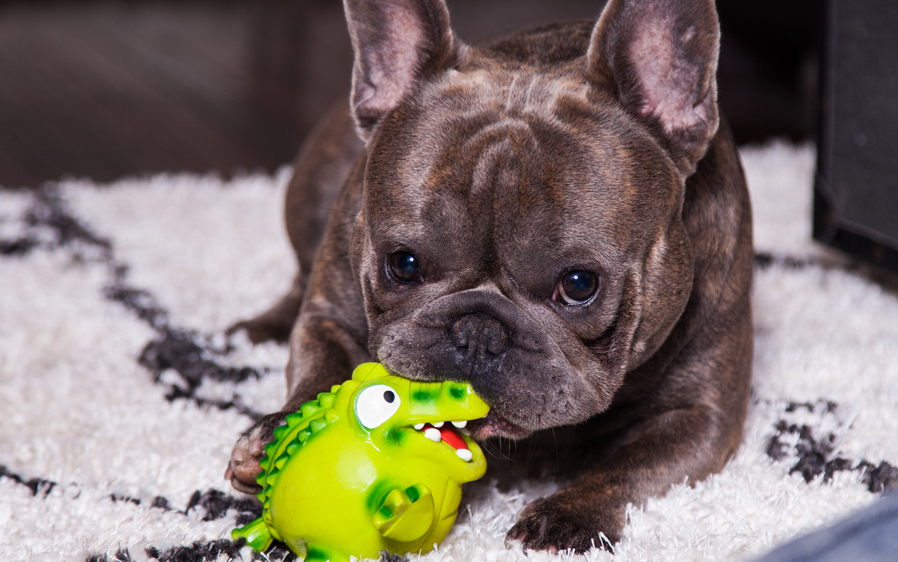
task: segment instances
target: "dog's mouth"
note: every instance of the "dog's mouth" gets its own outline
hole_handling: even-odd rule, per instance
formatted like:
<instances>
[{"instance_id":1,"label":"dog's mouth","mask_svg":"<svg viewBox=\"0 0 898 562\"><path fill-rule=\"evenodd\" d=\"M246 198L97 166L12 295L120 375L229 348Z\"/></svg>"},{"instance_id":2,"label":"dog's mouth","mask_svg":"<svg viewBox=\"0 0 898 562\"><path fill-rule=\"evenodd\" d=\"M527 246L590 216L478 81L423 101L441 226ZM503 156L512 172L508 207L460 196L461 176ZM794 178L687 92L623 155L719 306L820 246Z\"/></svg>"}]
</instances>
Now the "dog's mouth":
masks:
<instances>
[{"instance_id":1,"label":"dog's mouth","mask_svg":"<svg viewBox=\"0 0 898 562\"><path fill-rule=\"evenodd\" d=\"M513 439L519 439L527 436L532 432L508 420L499 414L495 410L491 410L485 417L475 420L470 421L467 426L467 430L474 439L481 440L493 437L503 437Z\"/></svg>"}]
</instances>

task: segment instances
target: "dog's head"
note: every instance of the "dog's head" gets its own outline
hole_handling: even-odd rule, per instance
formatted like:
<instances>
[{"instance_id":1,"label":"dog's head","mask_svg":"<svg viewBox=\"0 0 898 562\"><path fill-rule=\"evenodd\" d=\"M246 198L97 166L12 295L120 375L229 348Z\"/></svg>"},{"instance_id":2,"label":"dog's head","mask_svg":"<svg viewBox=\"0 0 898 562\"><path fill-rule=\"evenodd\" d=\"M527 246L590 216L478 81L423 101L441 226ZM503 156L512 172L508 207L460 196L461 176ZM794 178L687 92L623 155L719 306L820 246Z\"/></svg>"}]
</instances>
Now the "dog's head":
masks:
<instances>
[{"instance_id":1,"label":"dog's head","mask_svg":"<svg viewBox=\"0 0 898 562\"><path fill-rule=\"evenodd\" d=\"M481 48L465 45L453 34L443 0L345 0L355 54L352 105L357 127L367 146L363 204L353 233L352 263L367 310L370 346L388 369L409 378L469 380L493 411L477 434L519 437L538 429L581 422L608 408L626 373L657 352L683 312L691 292L693 255L681 218L685 178L692 174L718 127L715 81L719 29L712 0L610 1L597 23L545 27Z\"/></svg>"}]
</instances>

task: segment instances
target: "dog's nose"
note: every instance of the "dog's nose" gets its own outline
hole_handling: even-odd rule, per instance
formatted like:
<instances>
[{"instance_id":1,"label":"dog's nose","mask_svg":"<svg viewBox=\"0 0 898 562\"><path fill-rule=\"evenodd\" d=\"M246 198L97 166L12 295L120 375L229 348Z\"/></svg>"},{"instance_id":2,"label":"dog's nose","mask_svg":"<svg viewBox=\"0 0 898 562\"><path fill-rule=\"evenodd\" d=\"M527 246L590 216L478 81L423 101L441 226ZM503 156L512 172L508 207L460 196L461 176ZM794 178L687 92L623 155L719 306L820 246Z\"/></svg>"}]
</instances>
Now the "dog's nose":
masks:
<instances>
[{"instance_id":1,"label":"dog's nose","mask_svg":"<svg viewBox=\"0 0 898 562\"><path fill-rule=\"evenodd\" d=\"M504 325L492 316L484 313L475 313L463 316L454 323L451 330L453 342L457 348L475 348L484 350L493 355L499 355L505 352L510 345L510 338Z\"/></svg>"},{"instance_id":2,"label":"dog's nose","mask_svg":"<svg viewBox=\"0 0 898 562\"><path fill-rule=\"evenodd\" d=\"M511 346L511 339L505 326L495 318L487 314L479 312L462 316L452 325L451 332L452 341L456 348L456 355L455 359L458 367L469 375L486 373L492 370L494 363Z\"/></svg>"}]
</instances>

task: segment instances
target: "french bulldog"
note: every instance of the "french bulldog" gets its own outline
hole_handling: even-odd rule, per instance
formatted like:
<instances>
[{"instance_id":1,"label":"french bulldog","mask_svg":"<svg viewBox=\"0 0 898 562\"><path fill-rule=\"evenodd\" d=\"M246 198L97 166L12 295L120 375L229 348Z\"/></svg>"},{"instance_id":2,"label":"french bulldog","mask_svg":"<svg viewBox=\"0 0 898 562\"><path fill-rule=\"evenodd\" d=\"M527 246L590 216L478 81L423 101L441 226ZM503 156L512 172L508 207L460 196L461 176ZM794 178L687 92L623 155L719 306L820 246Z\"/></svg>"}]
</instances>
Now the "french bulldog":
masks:
<instances>
[{"instance_id":1,"label":"french bulldog","mask_svg":"<svg viewBox=\"0 0 898 562\"><path fill-rule=\"evenodd\" d=\"M718 113L716 87L719 28L713 0L609 0L597 22L546 25L484 45L467 45L453 33L444 0L344 0L355 59L350 100L327 116L301 148L286 198L287 227L301 268L292 291L265 315L237 325L254 340L289 337L288 400L283 409L262 419L236 443L226 476L238 490L253 492L263 446L286 414L343 379L362 361L381 361L390 372L415 380L467 380L492 409L487 417L467 427L477 440L515 440L550 457L578 451L585 463L561 490L526 507L506 537L531 549L583 551L620 540L628 504L639 505L677 483L698 481L720 470L739 446L749 398L753 341L750 299L753 257L750 201L733 139Z\"/></svg>"}]
</instances>

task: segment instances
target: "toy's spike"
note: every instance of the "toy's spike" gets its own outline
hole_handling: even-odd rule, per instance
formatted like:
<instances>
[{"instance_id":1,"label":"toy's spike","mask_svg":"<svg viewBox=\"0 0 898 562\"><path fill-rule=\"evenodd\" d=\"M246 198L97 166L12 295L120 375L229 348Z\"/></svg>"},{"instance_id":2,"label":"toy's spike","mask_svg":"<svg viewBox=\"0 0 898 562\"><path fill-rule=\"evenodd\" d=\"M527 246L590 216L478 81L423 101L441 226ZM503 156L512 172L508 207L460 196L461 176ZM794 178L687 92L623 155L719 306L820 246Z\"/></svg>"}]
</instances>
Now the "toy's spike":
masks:
<instances>
[{"instance_id":1,"label":"toy's spike","mask_svg":"<svg viewBox=\"0 0 898 562\"><path fill-rule=\"evenodd\" d=\"M289 459L289 455L285 454L283 454L275 461L274 465L278 470L282 469L286 463Z\"/></svg>"},{"instance_id":2,"label":"toy's spike","mask_svg":"<svg viewBox=\"0 0 898 562\"><path fill-rule=\"evenodd\" d=\"M290 430L290 427L287 425L281 425L274 429L273 436L275 441L279 441L284 434Z\"/></svg>"},{"instance_id":3,"label":"toy's spike","mask_svg":"<svg viewBox=\"0 0 898 562\"><path fill-rule=\"evenodd\" d=\"M338 384L337 385L333 385L330 390L331 395L332 394L336 394L339 389L340 389L342 385Z\"/></svg>"},{"instance_id":4,"label":"toy's spike","mask_svg":"<svg viewBox=\"0 0 898 562\"><path fill-rule=\"evenodd\" d=\"M301 443L305 442L308 438L309 437L311 432L307 429L300 431L297 436L298 441Z\"/></svg>"},{"instance_id":5,"label":"toy's spike","mask_svg":"<svg viewBox=\"0 0 898 562\"><path fill-rule=\"evenodd\" d=\"M323 408L332 408L336 398L333 393L323 393L318 395L318 404Z\"/></svg>"},{"instance_id":6,"label":"toy's spike","mask_svg":"<svg viewBox=\"0 0 898 562\"><path fill-rule=\"evenodd\" d=\"M294 440L286 447L285 451L285 455L290 456L294 455L301 445L298 440Z\"/></svg>"},{"instance_id":7,"label":"toy's spike","mask_svg":"<svg viewBox=\"0 0 898 562\"><path fill-rule=\"evenodd\" d=\"M323 419L319 418L310 422L309 426L312 432L315 433L319 431L325 427L328 423Z\"/></svg>"},{"instance_id":8,"label":"toy's spike","mask_svg":"<svg viewBox=\"0 0 898 562\"><path fill-rule=\"evenodd\" d=\"M288 414L285 418L287 425L291 427L295 427L299 423L300 423L303 418L301 412L293 412L295 413Z\"/></svg>"},{"instance_id":9,"label":"toy's spike","mask_svg":"<svg viewBox=\"0 0 898 562\"><path fill-rule=\"evenodd\" d=\"M316 412L320 409L316 402L311 401L303 404L300 408L301 415L304 417L308 417Z\"/></svg>"}]
</instances>

